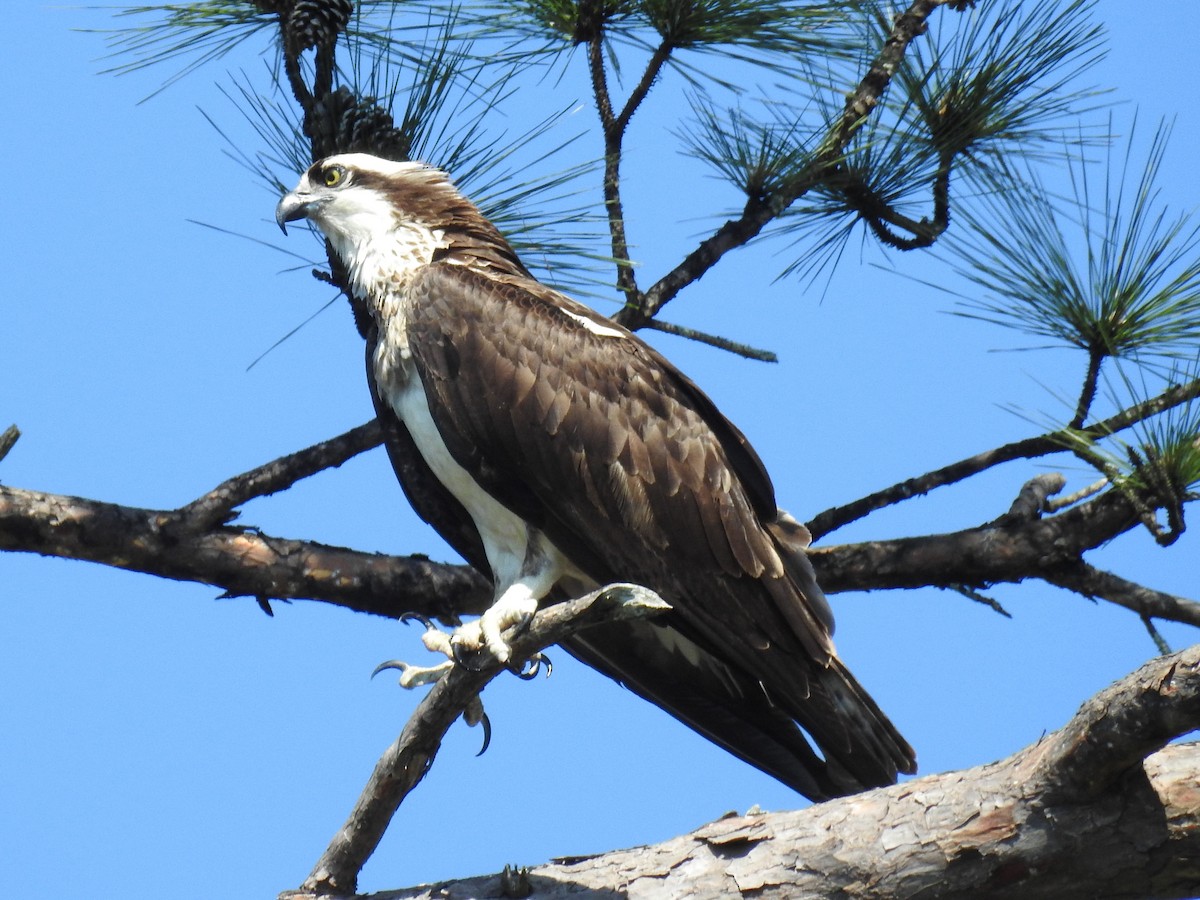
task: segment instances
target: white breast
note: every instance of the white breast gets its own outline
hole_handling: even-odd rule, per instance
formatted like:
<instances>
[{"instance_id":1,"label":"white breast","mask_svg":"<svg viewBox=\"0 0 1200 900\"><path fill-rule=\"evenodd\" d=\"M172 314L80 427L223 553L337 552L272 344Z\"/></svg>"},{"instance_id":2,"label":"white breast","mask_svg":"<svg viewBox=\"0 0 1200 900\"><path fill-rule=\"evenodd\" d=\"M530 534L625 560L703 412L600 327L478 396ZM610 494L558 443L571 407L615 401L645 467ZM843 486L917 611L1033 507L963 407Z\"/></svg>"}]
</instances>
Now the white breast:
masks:
<instances>
[{"instance_id":1,"label":"white breast","mask_svg":"<svg viewBox=\"0 0 1200 900\"><path fill-rule=\"evenodd\" d=\"M483 541L486 553L498 587L510 584L518 578L528 545L529 531L525 522L480 488L468 472L453 459L433 420L419 375L410 361L403 364L403 380L397 385L394 375L387 387L381 386L385 399L407 427L420 453L436 477L448 489L470 514Z\"/></svg>"}]
</instances>

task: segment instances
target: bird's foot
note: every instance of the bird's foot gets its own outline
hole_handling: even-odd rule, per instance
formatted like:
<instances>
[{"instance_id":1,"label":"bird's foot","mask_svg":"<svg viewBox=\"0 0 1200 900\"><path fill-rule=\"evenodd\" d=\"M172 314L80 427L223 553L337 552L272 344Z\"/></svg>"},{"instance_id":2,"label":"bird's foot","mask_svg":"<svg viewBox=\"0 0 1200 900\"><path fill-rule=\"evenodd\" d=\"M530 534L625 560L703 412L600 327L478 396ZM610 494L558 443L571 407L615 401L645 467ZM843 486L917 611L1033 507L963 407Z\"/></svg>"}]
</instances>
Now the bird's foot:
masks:
<instances>
[{"instance_id":1,"label":"bird's foot","mask_svg":"<svg viewBox=\"0 0 1200 900\"><path fill-rule=\"evenodd\" d=\"M537 609L537 599L527 595L513 596L509 592L499 599L477 620L460 626L454 633L451 639L452 659L469 668L477 668L469 663L470 656L486 652L495 661L508 664L512 656L510 643L504 638L503 631L515 627L514 637L526 629Z\"/></svg>"},{"instance_id":2,"label":"bird's foot","mask_svg":"<svg viewBox=\"0 0 1200 900\"><path fill-rule=\"evenodd\" d=\"M518 666L512 662L511 647L502 632L515 627L514 637L529 626L538 604L533 598L502 598L477 620L460 626L450 633L440 630L428 617L408 613L400 619L405 622L418 620L426 627L421 641L429 651L448 657L446 661L432 666L418 666L399 660L389 660L376 667L373 676L386 669L395 669L401 672L399 684L407 689L436 682L457 664L476 672L486 663L486 657L505 664L514 674L525 680L536 678L544 664L547 677L552 673L552 663L543 653L536 653Z\"/></svg>"}]
</instances>

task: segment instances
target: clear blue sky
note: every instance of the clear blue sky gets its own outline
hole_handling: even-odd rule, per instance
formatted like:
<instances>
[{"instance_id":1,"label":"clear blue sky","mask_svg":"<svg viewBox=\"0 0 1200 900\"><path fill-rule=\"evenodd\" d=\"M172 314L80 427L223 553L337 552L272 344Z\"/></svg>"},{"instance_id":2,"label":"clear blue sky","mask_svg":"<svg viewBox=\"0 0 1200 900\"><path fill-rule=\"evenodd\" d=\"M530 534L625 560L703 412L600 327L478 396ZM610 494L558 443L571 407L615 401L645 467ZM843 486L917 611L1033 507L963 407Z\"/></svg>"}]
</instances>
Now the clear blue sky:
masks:
<instances>
[{"instance_id":1,"label":"clear blue sky","mask_svg":"<svg viewBox=\"0 0 1200 900\"><path fill-rule=\"evenodd\" d=\"M256 44L138 105L172 70L170 65L123 77L100 75L103 40L72 29L106 27L109 13L29 4L14 26L7 67L20 76L1 101L7 160L0 235L9 254L0 299L0 428L15 421L25 435L0 467L4 484L150 507L178 507L233 474L346 430L371 416L359 340L340 302L248 372L249 363L331 296L284 255L191 223L198 219L306 254L316 249L299 234L283 242L270 217L276 200L227 156L200 106L249 147L248 129L215 85L241 69L265 81ZM345 815L380 752L397 734L415 699L386 679L367 680L377 661L421 653L416 630L312 603L280 604L269 619L249 600L215 601L217 591L83 563L0 555L0 836L9 891L28 897L260 898L299 884ZM952 301L897 272L925 277L925 261L852 248L825 293L773 278L786 261L774 246L741 254L670 307L667 318L781 352L774 368L663 337L656 340L749 434L775 476L781 502L801 518L963 456L1031 433L1063 411L1055 392L1072 397L1084 362L1068 352L991 352L1025 345L1022 337L945 313ZM793 808L803 800L559 653L549 681L497 680L484 697L495 728L491 750L475 759L480 734L458 725L362 876L361 888L374 890L664 839L732 810ZM841 654L915 745L925 774L993 761L1061 725L1083 700L1155 653L1135 616L1036 584L991 590L1015 617L1009 621L961 597L936 591L837 595ZM1092 79L1115 89L1117 124L1176 117L1163 180L1178 210L1197 205L1194 154L1200 131L1191 67L1200 6L1163 0L1137 7L1105 0L1112 51ZM275 534L394 553L448 553L410 512L380 451L246 509L241 520ZM631 134L631 230L648 284L715 220L698 216L733 205L734 194L672 156L666 128L680 95L664 80ZM977 525L1003 512L1033 468L1013 464L988 475L978 489L950 490L837 533L841 541ZM1098 562L1161 589L1200 596L1195 533L1163 553L1140 531L1095 555ZM1196 640L1185 628L1163 628L1175 647ZM1068 462L1072 489L1093 478ZM569 79L552 102L568 103Z\"/></svg>"}]
</instances>

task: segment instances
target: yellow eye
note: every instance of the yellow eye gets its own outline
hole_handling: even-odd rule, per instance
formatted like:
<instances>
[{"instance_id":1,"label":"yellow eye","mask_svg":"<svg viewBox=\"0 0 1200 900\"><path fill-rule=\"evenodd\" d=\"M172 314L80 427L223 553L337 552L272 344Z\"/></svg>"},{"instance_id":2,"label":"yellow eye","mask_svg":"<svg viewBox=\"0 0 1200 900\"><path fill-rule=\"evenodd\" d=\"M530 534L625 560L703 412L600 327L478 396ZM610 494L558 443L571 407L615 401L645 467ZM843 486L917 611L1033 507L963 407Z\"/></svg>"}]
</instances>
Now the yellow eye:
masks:
<instances>
[{"instance_id":1,"label":"yellow eye","mask_svg":"<svg viewBox=\"0 0 1200 900\"><path fill-rule=\"evenodd\" d=\"M322 179L325 186L330 187L336 187L345 179L345 170L342 166L336 165L332 165L323 170L322 175Z\"/></svg>"}]
</instances>

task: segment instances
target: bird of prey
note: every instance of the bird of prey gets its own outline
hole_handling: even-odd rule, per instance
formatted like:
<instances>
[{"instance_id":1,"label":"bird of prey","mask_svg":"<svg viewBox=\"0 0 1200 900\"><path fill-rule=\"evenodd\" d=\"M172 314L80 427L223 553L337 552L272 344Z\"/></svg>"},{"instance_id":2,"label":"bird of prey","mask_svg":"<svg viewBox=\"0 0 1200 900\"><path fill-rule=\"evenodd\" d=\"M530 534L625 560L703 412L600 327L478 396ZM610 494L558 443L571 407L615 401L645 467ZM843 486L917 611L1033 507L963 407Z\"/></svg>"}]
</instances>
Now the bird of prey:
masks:
<instances>
[{"instance_id":1,"label":"bird of prey","mask_svg":"<svg viewBox=\"0 0 1200 900\"><path fill-rule=\"evenodd\" d=\"M632 332L535 279L492 223L436 167L357 154L335 155L313 164L275 209L279 225L306 217L325 235L358 305L366 311L368 381L394 467L414 509L495 586L494 605L438 646L450 659L424 671L434 678L465 648L508 660L504 629L527 622L541 603L573 597L610 582L637 582L659 593L672 607L664 616L589 628L566 642L567 651L656 704L714 742L814 800L824 799L894 782L898 773L915 771L914 752L834 652L832 614L807 557L808 531L776 506L773 484L755 450L694 383Z\"/></svg>"}]
</instances>

